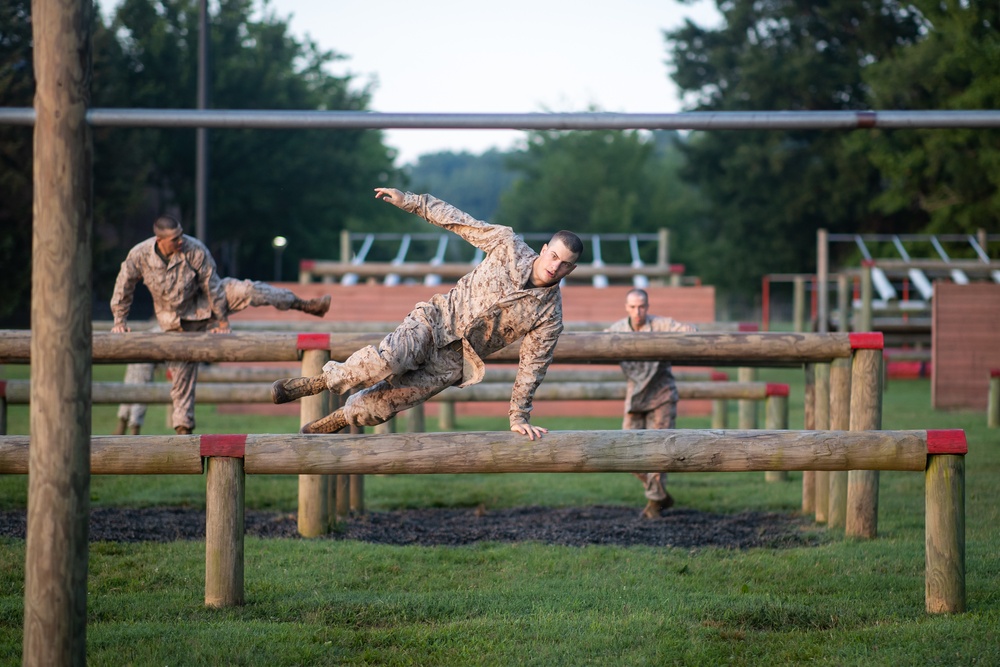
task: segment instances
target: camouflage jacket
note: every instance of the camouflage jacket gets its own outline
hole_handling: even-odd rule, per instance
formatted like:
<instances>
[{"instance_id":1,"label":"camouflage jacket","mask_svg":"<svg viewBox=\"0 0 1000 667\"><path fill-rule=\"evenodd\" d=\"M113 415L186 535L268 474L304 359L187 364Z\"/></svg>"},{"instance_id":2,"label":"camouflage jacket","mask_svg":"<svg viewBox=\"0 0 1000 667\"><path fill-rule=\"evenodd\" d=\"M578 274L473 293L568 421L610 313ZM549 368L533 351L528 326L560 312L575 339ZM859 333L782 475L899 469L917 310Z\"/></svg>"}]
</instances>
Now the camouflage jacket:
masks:
<instances>
[{"instance_id":1,"label":"camouflage jacket","mask_svg":"<svg viewBox=\"0 0 1000 667\"><path fill-rule=\"evenodd\" d=\"M678 398L675 380L670 363L665 361L630 362L621 362L621 367L628 381L625 402L626 412L648 412L668 402L676 402ZM695 327L677 321L671 318L647 315L646 322L638 331L651 332L694 332ZM629 318L627 317L612 324L606 331L615 332L629 332L633 331Z\"/></svg>"},{"instance_id":2,"label":"camouflage jacket","mask_svg":"<svg viewBox=\"0 0 1000 667\"><path fill-rule=\"evenodd\" d=\"M432 196L406 193L402 209L420 216L432 224L455 233L485 253L485 258L477 267L460 279L451 290L416 305L432 323L435 342L439 348L461 340L465 367L461 387L481 382L485 371L482 359L514 342L521 340L518 370L512 391L509 413L511 425L528 422L533 396L551 363L555 346L563 328L561 293L558 285L538 288L528 286L534 260L539 256L511 228L485 223Z\"/></svg>"},{"instance_id":3,"label":"camouflage jacket","mask_svg":"<svg viewBox=\"0 0 1000 667\"><path fill-rule=\"evenodd\" d=\"M155 250L156 237L148 239L132 248L121 267L110 302L115 324L125 324L132 303L136 283L143 282L151 293L158 323L164 331L181 331L181 320L199 321L211 319L226 320L227 316L225 293L213 258L205 246L195 238L185 235L182 248L173 253L166 262Z\"/></svg>"}]
</instances>

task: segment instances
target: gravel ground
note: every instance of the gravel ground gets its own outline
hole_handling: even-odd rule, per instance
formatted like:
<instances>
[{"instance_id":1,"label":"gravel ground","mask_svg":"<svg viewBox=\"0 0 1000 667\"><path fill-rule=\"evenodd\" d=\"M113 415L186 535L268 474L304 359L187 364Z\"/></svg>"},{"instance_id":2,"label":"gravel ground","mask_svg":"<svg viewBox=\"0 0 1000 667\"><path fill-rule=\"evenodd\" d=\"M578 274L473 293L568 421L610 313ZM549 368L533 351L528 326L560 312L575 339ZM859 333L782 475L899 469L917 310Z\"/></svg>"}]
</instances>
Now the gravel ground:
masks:
<instances>
[{"instance_id":1,"label":"gravel ground","mask_svg":"<svg viewBox=\"0 0 1000 667\"><path fill-rule=\"evenodd\" d=\"M418 509L376 512L348 519L324 539L346 539L392 545L465 545L480 542L510 542L533 541L546 544L574 546L590 545L700 547L740 549L759 547L777 548L816 545L821 541L808 520L794 515L763 512L744 512L737 514L716 514L681 508L668 510L659 520L638 519L638 508L614 506L591 506L578 508L555 508L531 507L489 510L481 508L459 509ZM136 509L94 508L91 513L90 541L138 542L147 541L199 540L205 537L205 515L203 510L169 507ZM246 534L257 537L298 539L296 514L247 510L245 516ZM0 511L0 536L24 539L26 526L25 510Z\"/></svg>"}]
</instances>

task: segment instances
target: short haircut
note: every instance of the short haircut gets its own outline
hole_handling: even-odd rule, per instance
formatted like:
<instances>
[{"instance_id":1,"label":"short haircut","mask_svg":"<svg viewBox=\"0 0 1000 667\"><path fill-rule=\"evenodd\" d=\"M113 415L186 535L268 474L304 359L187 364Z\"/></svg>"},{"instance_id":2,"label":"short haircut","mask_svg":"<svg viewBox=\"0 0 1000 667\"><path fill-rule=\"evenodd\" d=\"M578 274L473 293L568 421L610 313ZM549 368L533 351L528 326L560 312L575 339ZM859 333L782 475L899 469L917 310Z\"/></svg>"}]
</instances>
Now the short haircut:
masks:
<instances>
[{"instance_id":1,"label":"short haircut","mask_svg":"<svg viewBox=\"0 0 1000 667\"><path fill-rule=\"evenodd\" d=\"M171 216L167 215L162 215L153 222L153 231L156 236L162 236L173 235L169 233L182 228L180 222Z\"/></svg>"},{"instance_id":2,"label":"short haircut","mask_svg":"<svg viewBox=\"0 0 1000 667\"><path fill-rule=\"evenodd\" d=\"M583 243L579 236L573 232L566 230L560 230L553 235L549 242L552 243L558 240L571 252L576 255L578 261L583 251Z\"/></svg>"},{"instance_id":3,"label":"short haircut","mask_svg":"<svg viewBox=\"0 0 1000 667\"><path fill-rule=\"evenodd\" d=\"M648 305L649 300L648 293L644 289L638 288L631 288L626 294L626 300L630 295L635 294L641 296Z\"/></svg>"}]
</instances>

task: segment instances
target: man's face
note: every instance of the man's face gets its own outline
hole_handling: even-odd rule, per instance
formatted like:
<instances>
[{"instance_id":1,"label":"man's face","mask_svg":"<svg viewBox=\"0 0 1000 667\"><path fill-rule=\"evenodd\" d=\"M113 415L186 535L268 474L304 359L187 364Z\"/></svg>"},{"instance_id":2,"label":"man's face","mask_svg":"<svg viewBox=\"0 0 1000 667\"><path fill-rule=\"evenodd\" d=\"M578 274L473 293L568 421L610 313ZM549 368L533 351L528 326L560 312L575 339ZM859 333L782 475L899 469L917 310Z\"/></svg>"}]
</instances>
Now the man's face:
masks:
<instances>
[{"instance_id":1,"label":"man's face","mask_svg":"<svg viewBox=\"0 0 1000 667\"><path fill-rule=\"evenodd\" d=\"M160 251L164 256L168 257L183 247L183 229L178 229L175 234L169 237L162 237L157 239L157 245Z\"/></svg>"},{"instance_id":2,"label":"man's face","mask_svg":"<svg viewBox=\"0 0 1000 667\"><path fill-rule=\"evenodd\" d=\"M648 312L648 303L647 299L638 294L631 293L626 296L626 311L633 329L637 330L645 324Z\"/></svg>"},{"instance_id":3,"label":"man's face","mask_svg":"<svg viewBox=\"0 0 1000 667\"><path fill-rule=\"evenodd\" d=\"M577 255L568 250L560 239L548 244L543 245L538 258L534 261L532 269L532 283L537 287L545 287L557 284L566 276L570 274L576 267Z\"/></svg>"}]
</instances>

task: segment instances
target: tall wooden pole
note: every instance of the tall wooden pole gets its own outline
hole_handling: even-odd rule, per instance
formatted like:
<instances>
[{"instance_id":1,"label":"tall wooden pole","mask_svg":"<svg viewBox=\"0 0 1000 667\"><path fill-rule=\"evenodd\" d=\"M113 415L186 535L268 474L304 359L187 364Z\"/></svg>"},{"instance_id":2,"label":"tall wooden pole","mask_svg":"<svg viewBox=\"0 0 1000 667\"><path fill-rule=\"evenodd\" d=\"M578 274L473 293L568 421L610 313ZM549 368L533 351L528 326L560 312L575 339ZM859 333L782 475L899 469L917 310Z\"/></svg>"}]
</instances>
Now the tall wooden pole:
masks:
<instances>
[{"instance_id":1,"label":"tall wooden pole","mask_svg":"<svg viewBox=\"0 0 1000 667\"><path fill-rule=\"evenodd\" d=\"M960 455L929 455L925 477L926 481L925 504L925 552L926 556L925 589L926 609L928 613L960 613L966 611L965 569L965 457Z\"/></svg>"},{"instance_id":2,"label":"tall wooden pole","mask_svg":"<svg viewBox=\"0 0 1000 667\"><path fill-rule=\"evenodd\" d=\"M206 475L206 546L205 605L218 608L242 605L244 600L245 471L243 457L212 456L207 458Z\"/></svg>"},{"instance_id":3,"label":"tall wooden pole","mask_svg":"<svg viewBox=\"0 0 1000 667\"><path fill-rule=\"evenodd\" d=\"M86 118L91 80L90 39L92 4L82 0L32 1L34 74L36 78L34 143L31 338L32 374L30 419L31 439L29 473L22 661L26 665L83 665L86 661L86 625L88 554L91 360L92 150Z\"/></svg>"}]
</instances>

